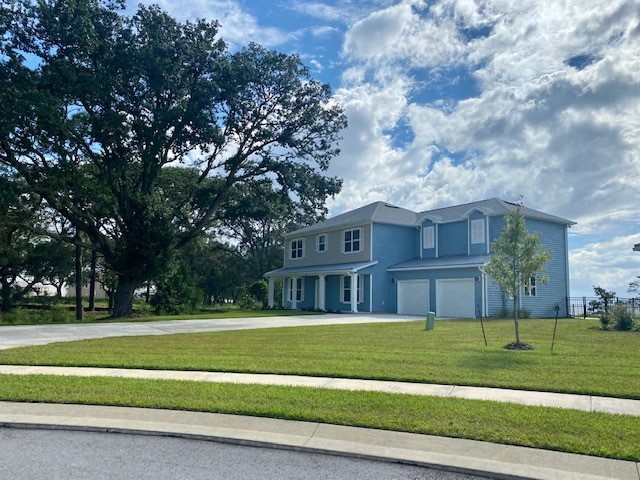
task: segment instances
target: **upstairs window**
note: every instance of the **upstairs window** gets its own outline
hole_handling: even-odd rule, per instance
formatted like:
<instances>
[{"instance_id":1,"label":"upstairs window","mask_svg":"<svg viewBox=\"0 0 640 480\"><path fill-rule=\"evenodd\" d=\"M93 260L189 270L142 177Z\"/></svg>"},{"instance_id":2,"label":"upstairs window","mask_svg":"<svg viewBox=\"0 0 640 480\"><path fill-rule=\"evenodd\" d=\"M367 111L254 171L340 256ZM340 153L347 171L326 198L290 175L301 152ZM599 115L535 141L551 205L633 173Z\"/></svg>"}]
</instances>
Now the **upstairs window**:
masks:
<instances>
[{"instance_id":1,"label":"upstairs window","mask_svg":"<svg viewBox=\"0 0 640 480\"><path fill-rule=\"evenodd\" d=\"M360 229L347 230L343 232L343 252L346 253L358 252L362 250L362 229L358 228Z\"/></svg>"},{"instance_id":2,"label":"upstairs window","mask_svg":"<svg viewBox=\"0 0 640 480\"><path fill-rule=\"evenodd\" d=\"M524 286L524 295L528 297L533 297L537 296L537 290L536 277L534 276L528 279Z\"/></svg>"},{"instance_id":3,"label":"upstairs window","mask_svg":"<svg viewBox=\"0 0 640 480\"><path fill-rule=\"evenodd\" d=\"M290 248L290 259L299 259L304 257L304 244L303 239L296 239L291 241Z\"/></svg>"},{"instance_id":4,"label":"upstairs window","mask_svg":"<svg viewBox=\"0 0 640 480\"><path fill-rule=\"evenodd\" d=\"M321 234L317 236L316 241L316 251L320 253L327 251L327 235L325 234Z\"/></svg>"},{"instance_id":5,"label":"upstairs window","mask_svg":"<svg viewBox=\"0 0 640 480\"><path fill-rule=\"evenodd\" d=\"M435 248L435 227L433 226L423 227L423 249L428 249Z\"/></svg>"},{"instance_id":6,"label":"upstairs window","mask_svg":"<svg viewBox=\"0 0 640 480\"><path fill-rule=\"evenodd\" d=\"M476 244L485 243L485 223L484 219L476 219L471 221L471 243Z\"/></svg>"}]
</instances>

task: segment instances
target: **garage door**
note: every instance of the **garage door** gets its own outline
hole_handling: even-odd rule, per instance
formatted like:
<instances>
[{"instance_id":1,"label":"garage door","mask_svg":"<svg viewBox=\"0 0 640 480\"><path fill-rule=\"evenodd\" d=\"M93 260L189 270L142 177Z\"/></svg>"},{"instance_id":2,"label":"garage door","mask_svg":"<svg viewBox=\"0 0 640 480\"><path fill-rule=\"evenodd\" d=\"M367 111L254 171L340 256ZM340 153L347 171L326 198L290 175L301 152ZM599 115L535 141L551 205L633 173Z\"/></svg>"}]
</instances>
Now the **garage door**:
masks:
<instances>
[{"instance_id":1,"label":"garage door","mask_svg":"<svg viewBox=\"0 0 640 480\"><path fill-rule=\"evenodd\" d=\"M420 315L424 316L429 310L429 280L405 280L397 282L398 302L398 314L413 315Z\"/></svg>"},{"instance_id":2,"label":"garage door","mask_svg":"<svg viewBox=\"0 0 640 480\"><path fill-rule=\"evenodd\" d=\"M474 278L464 278L466 279L444 280L436 280L436 314L438 317L461 318L475 318L475 282Z\"/></svg>"}]
</instances>

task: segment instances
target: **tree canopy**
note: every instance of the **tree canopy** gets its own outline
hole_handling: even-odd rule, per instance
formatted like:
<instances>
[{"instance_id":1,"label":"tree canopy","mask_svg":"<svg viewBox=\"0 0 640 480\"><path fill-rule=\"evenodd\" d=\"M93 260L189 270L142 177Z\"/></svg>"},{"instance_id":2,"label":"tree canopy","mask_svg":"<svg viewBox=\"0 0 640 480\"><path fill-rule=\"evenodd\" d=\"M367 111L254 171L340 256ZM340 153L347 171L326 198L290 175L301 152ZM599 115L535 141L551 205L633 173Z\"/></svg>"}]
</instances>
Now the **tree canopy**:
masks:
<instances>
[{"instance_id":1,"label":"tree canopy","mask_svg":"<svg viewBox=\"0 0 640 480\"><path fill-rule=\"evenodd\" d=\"M114 316L130 315L134 290L150 278L157 277L168 269L174 255L217 222L235 187L253 181L264 182L304 207L322 215L326 198L340 191L341 182L324 174L337 151L337 142L346 122L340 106L333 104L329 87L314 80L297 55L287 55L253 44L232 53L218 36L218 23L201 20L180 23L157 7L140 6L133 16L123 14L123 2L92 0L20 0L2 8L0 15L0 162L24 179L31 189L89 239L84 247L97 250L119 279L114 298Z\"/></svg>"}]
</instances>

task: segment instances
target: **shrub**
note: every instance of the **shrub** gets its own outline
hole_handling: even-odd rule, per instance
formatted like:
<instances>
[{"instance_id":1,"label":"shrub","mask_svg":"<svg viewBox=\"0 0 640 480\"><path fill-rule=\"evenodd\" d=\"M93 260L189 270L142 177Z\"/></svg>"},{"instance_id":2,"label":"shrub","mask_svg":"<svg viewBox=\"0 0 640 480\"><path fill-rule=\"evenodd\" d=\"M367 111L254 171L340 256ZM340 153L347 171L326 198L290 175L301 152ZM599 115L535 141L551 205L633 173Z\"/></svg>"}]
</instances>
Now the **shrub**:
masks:
<instances>
[{"instance_id":1,"label":"shrub","mask_svg":"<svg viewBox=\"0 0 640 480\"><path fill-rule=\"evenodd\" d=\"M601 329L604 330L609 330L610 328L611 319L609 315L607 314L602 314L600 315Z\"/></svg>"},{"instance_id":2,"label":"shrub","mask_svg":"<svg viewBox=\"0 0 640 480\"><path fill-rule=\"evenodd\" d=\"M155 292L150 301L156 312L176 315L192 313L201 301L203 295L197 286L197 279L186 266L181 264L171 273L157 283Z\"/></svg>"},{"instance_id":3,"label":"shrub","mask_svg":"<svg viewBox=\"0 0 640 480\"><path fill-rule=\"evenodd\" d=\"M266 308L268 297L268 284L263 280L258 280L249 286L248 292L255 300L255 301L260 303L262 308Z\"/></svg>"},{"instance_id":4,"label":"shrub","mask_svg":"<svg viewBox=\"0 0 640 480\"><path fill-rule=\"evenodd\" d=\"M628 309L624 305L618 304L613 307L611 314L611 318L614 323L616 330L623 331L629 331L633 329L634 325L634 321L633 317Z\"/></svg>"}]
</instances>

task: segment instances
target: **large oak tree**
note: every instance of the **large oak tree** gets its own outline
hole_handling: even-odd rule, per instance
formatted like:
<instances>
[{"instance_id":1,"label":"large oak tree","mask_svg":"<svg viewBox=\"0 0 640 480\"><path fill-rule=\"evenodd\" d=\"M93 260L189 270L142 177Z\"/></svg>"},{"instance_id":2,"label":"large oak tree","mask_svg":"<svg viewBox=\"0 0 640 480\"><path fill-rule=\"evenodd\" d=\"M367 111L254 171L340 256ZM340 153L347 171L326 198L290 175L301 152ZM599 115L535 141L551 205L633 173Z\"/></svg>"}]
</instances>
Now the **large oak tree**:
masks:
<instances>
[{"instance_id":1,"label":"large oak tree","mask_svg":"<svg viewBox=\"0 0 640 480\"><path fill-rule=\"evenodd\" d=\"M341 109L332 102L330 88L314 80L298 57L275 52L254 44L234 53L218 38L216 22L199 21L179 23L157 7L140 7L133 17L124 15L122 1L80 0L18 0L2 4L0 17L0 162L19 174L38 195L89 239L84 247L97 250L118 278L113 311L114 317L130 315L134 289L165 271L173 256L214 223L233 189L246 181L266 181L298 202L322 213L326 197L340 191L340 181L323 173L338 151L336 145L346 121Z\"/></svg>"}]
</instances>

